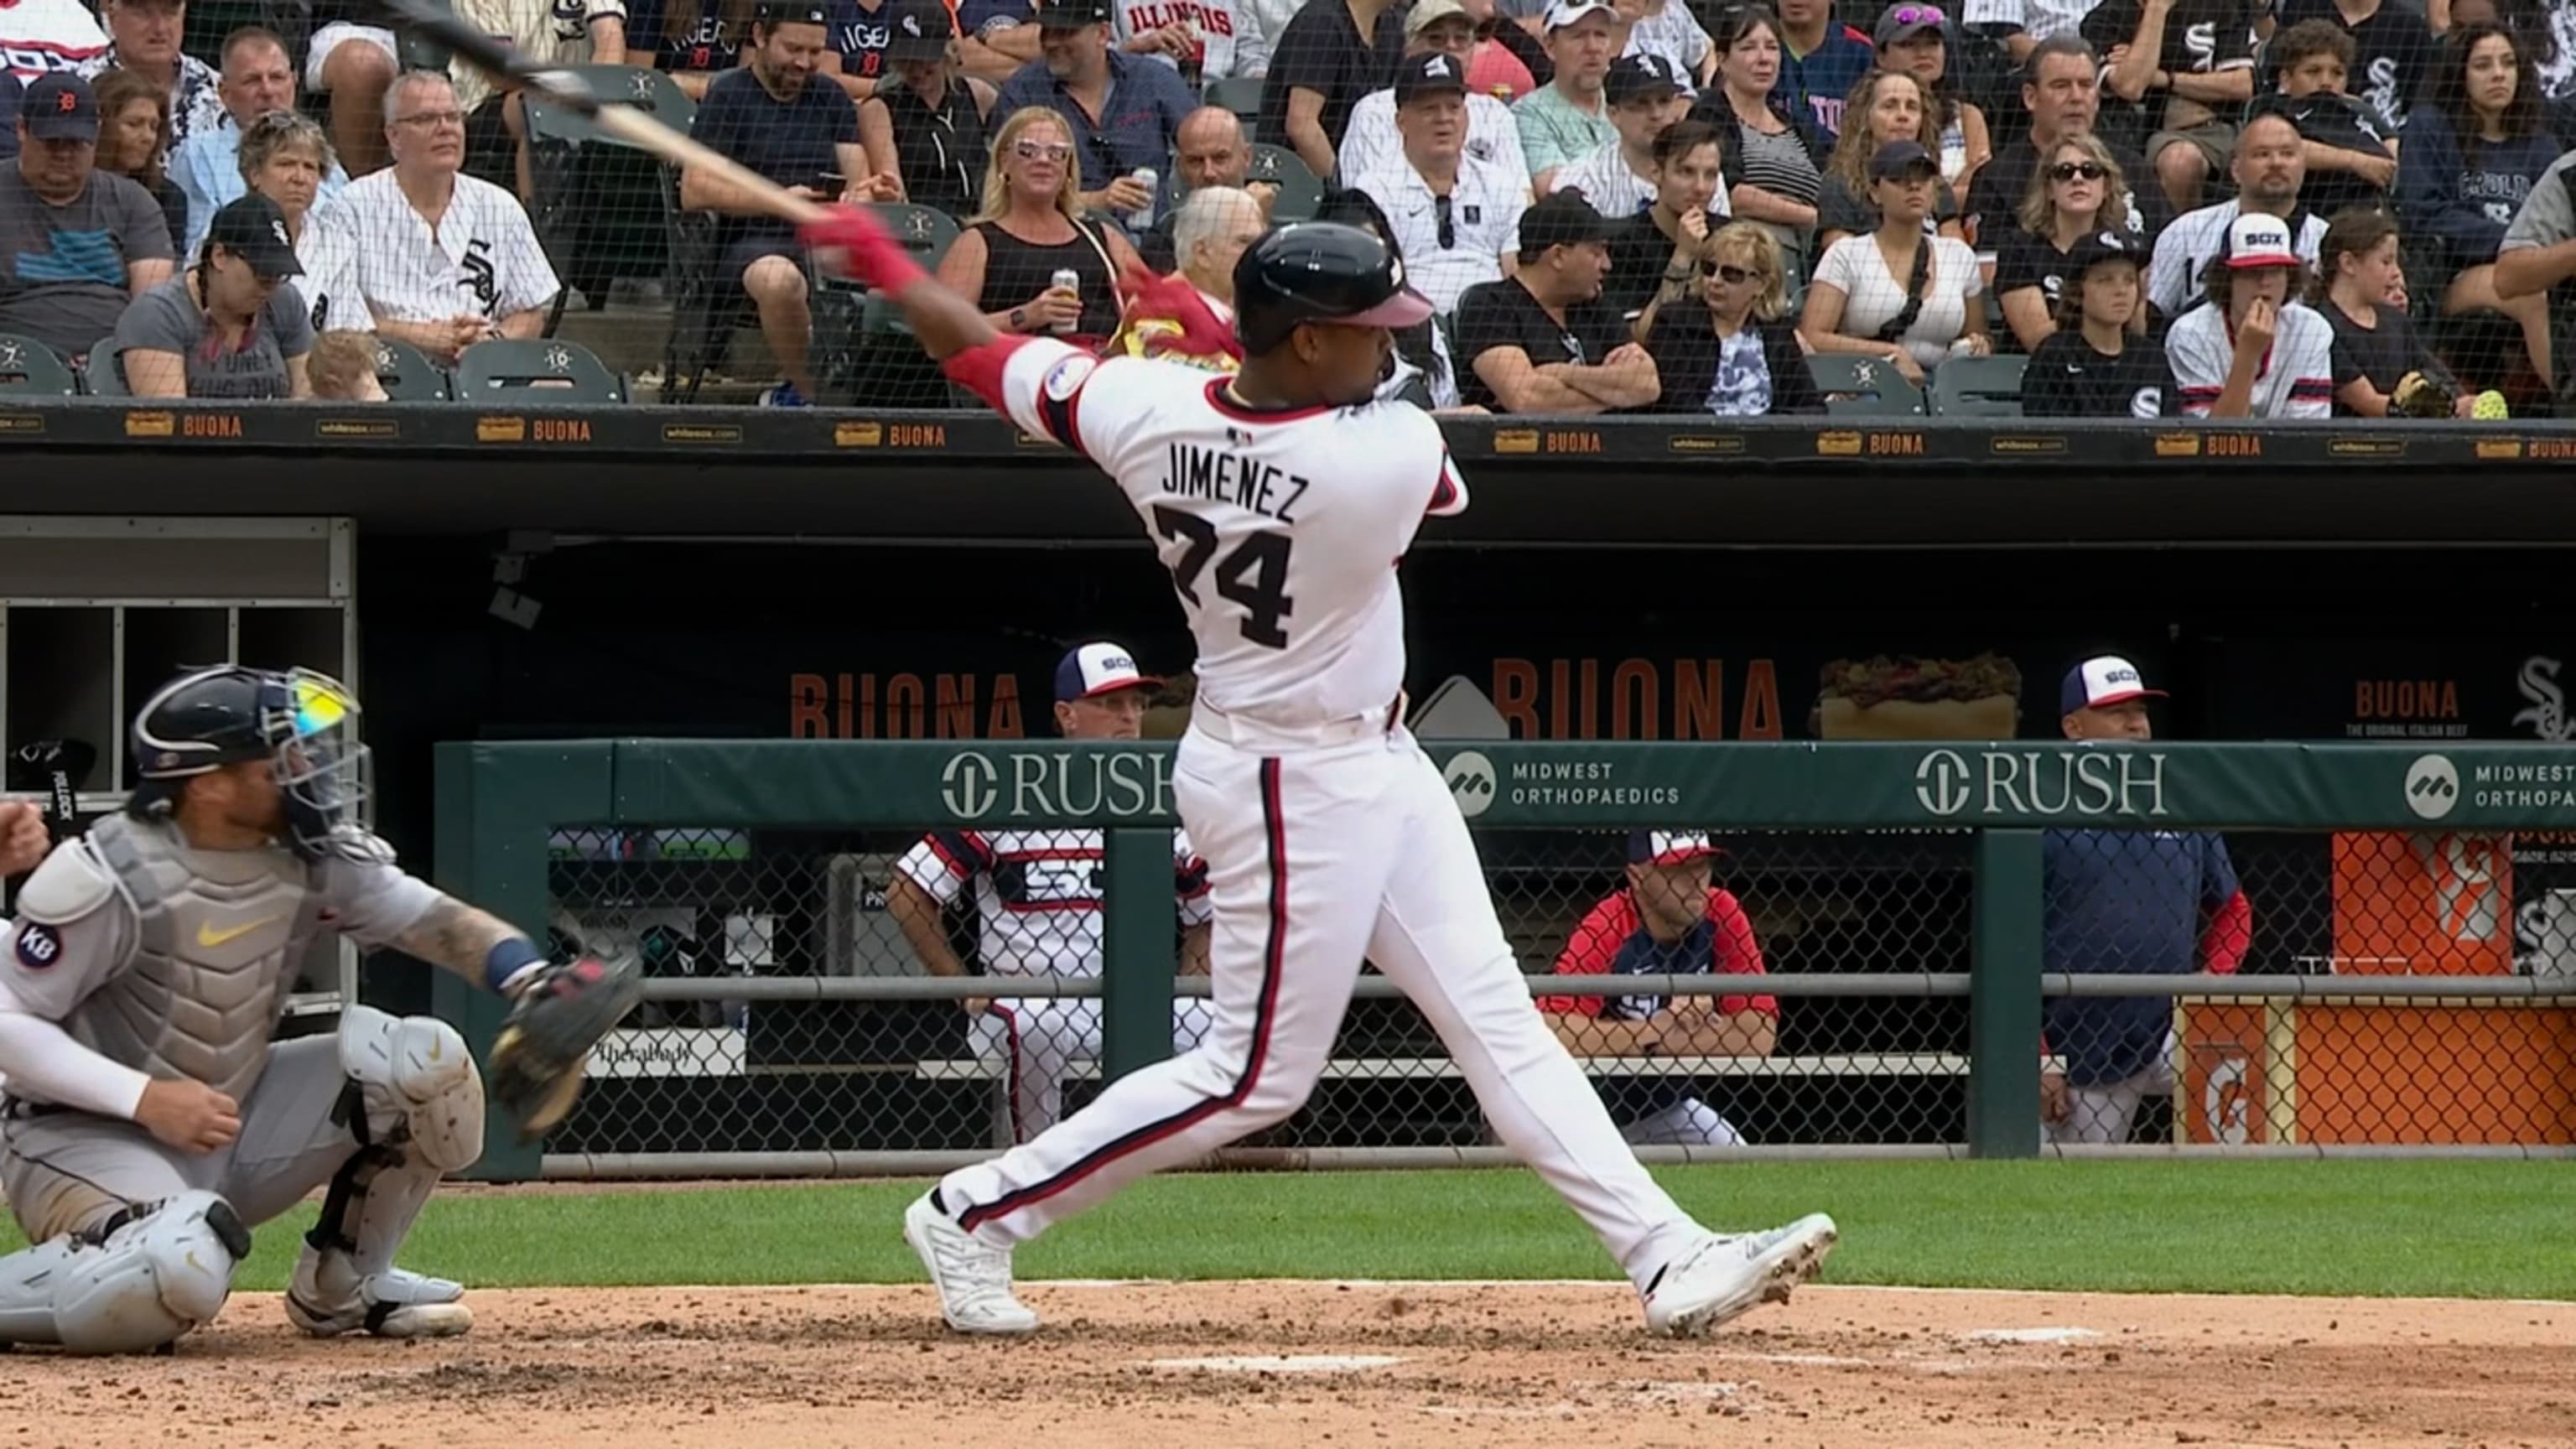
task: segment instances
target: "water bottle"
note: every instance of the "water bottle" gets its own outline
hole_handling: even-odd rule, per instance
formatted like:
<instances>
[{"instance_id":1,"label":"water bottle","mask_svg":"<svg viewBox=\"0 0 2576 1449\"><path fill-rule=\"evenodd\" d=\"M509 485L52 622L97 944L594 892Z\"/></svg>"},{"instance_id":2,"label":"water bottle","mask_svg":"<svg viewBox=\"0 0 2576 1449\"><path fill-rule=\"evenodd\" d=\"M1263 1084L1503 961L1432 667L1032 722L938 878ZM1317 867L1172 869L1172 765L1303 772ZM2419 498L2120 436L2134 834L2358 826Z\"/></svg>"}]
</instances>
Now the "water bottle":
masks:
<instances>
[{"instance_id":1,"label":"water bottle","mask_svg":"<svg viewBox=\"0 0 2576 1449\"><path fill-rule=\"evenodd\" d=\"M1147 191L1147 200L1144 205L1131 213L1128 219L1133 231L1142 232L1151 228L1155 218L1153 194L1159 179L1158 172L1151 168L1139 168L1133 174L1133 179Z\"/></svg>"},{"instance_id":2,"label":"water bottle","mask_svg":"<svg viewBox=\"0 0 2576 1449\"><path fill-rule=\"evenodd\" d=\"M1053 288L1079 293L1080 275L1070 268L1060 268L1053 273L1050 280ZM1079 318L1054 324L1052 330L1059 334L1071 334L1079 328Z\"/></svg>"}]
</instances>

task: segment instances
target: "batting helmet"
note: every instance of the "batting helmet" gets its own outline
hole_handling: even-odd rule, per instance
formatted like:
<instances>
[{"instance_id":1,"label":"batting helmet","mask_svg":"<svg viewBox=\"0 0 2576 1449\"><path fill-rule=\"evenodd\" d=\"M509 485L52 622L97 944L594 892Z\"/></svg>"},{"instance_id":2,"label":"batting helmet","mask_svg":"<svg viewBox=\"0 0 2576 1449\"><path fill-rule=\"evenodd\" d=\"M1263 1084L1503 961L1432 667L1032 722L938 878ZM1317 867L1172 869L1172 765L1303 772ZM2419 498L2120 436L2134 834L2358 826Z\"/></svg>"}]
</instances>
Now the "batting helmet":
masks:
<instances>
[{"instance_id":1,"label":"batting helmet","mask_svg":"<svg viewBox=\"0 0 2576 1449\"><path fill-rule=\"evenodd\" d=\"M1275 228L1246 250L1236 265L1234 281L1237 332L1247 356L1258 356L1283 344L1300 323L1328 323L1363 327L1404 328L1431 317L1432 304L1407 286L1402 261L1386 243L1360 229L1336 223L1308 222Z\"/></svg>"}]
</instances>

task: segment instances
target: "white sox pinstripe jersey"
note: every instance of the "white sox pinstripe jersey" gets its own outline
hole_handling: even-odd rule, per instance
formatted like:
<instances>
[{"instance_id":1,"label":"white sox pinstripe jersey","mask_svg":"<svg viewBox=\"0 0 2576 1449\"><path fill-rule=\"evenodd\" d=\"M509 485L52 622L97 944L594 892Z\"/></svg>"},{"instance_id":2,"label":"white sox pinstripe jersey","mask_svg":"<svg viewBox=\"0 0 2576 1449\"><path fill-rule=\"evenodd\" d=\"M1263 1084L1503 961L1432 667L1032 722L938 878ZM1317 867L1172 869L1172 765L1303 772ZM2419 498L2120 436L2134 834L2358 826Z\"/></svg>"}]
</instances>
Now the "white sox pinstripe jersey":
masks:
<instances>
[{"instance_id":1,"label":"white sox pinstripe jersey","mask_svg":"<svg viewBox=\"0 0 2576 1449\"><path fill-rule=\"evenodd\" d=\"M944 907L954 906L972 884L978 917L979 956L988 975L1097 977L1102 967L1103 837L1099 830L1058 829L1001 831L941 831L924 838L902 857L896 868ZM1174 832L1175 889L1183 929L1208 921L1206 865L1193 854L1185 832Z\"/></svg>"}]
</instances>

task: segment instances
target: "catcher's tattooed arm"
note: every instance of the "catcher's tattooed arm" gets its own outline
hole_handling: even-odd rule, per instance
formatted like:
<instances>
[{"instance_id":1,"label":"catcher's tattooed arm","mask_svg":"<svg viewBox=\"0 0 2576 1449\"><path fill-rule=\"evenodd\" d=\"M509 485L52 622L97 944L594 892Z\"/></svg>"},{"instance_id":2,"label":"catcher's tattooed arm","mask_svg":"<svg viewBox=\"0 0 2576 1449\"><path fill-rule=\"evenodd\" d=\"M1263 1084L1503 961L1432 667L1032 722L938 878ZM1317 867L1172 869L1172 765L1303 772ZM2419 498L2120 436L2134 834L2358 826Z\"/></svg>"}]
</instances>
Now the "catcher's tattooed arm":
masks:
<instances>
[{"instance_id":1,"label":"catcher's tattooed arm","mask_svg":"<svg viewBox=\"0 0 2576 1449\"><path fill-rule=\"evenodd\" d=\"M396 949L472 981L501 990L508 974L543 957L518 929L481 909L443 894L409 926L394 935L389 944ZM514 955L499 979L494 974L495 956ZM503 951L516 945L518 953Z\"/></svg>"}]
</instances>

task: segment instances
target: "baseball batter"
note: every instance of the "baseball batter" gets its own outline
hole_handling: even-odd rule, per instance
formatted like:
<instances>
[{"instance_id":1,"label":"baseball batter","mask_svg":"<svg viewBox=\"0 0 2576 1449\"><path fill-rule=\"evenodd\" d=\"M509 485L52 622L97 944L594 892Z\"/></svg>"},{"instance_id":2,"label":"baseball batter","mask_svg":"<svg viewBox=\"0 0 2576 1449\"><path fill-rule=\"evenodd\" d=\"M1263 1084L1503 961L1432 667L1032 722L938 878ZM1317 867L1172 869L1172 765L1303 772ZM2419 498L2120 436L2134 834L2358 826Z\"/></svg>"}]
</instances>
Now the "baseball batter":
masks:
<instances>
[{"instance_id":1,"label":"baseball batter","mask_svg":"<svg viewBox=\"0 0 2576 1449\"><path fill-rule=\"evenodd\" d=\"M356 824L367 752L353 738L357 705L342 686L320 675L222 667L188 673L150 697L132 731L142 782L124 809L53 852L26 882L0 952L0 1186L33 1247L0 1259L0 1344L44 1343L93 1354L162 1348L217 1316L256 1226L327 1187L285 1300L286 1315L308 1334L417 1337L461 1334L473 1321L459 1284L403 1271L392 1260L439 1177L474 1161L482 1148L485 1090L463 1038L447 1023L345 1005L337 1035L270 1042L299 964L324 932L401 950L518 998L520 1009L597 989L598 963L553 966L517 930L401 871L387 846ZM496 1095L512 1100L495 1048Z\"/></svg>"},{"instance_id":2,"label":"baseball batter","mask_svg":"<svg viewBox=\"0 0 2576 1449\"><path fill-rule=\"evenodd\" d=\"M999 335L968 302L927 279L871 219L845 208L807 230L826 260L890 295L946 371L1017 422L1094 461L1122 487L1157 546L1196 640L1199 692L1172 776L1178 812L1210 869L1212 1029L1196 1049L1111 1083L1090 1106L999 1158L952 1173L906 1211L905 1228L954 1330L1000 1334L1032 1332L1038 1318L1012 1291L1012 1248L1145 1175L1189 1161L1298 1110L1324 1067L1364 958L1406 991L1438 1032L1502 1138L1590 1224L1640 1292L1650 1329L1694 1334L1790 1292L1833 1247L1836 1225L1820 1214L1765 1233L1716 1235L1690 1219L1638 1164L1588 1080L1542 1021L1495 915L1471 838L1439 774L1402 725L1399 692L1406 663L1397 568L1424 516L1460 513L1468 495L1433 419L1412 407L1371 401L1397 329L1430 315L1382 241L1352 228L1315 222L1275 229L1246 251L1234 277L1243 369L1230 377L1137 357L1104 360L1050 339Z\"/></svg>"}]
</instances>

